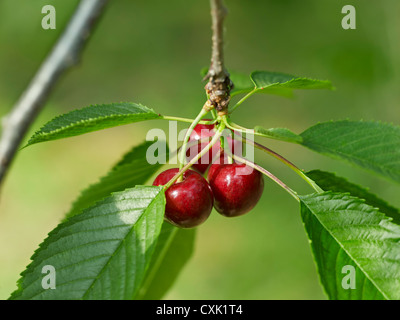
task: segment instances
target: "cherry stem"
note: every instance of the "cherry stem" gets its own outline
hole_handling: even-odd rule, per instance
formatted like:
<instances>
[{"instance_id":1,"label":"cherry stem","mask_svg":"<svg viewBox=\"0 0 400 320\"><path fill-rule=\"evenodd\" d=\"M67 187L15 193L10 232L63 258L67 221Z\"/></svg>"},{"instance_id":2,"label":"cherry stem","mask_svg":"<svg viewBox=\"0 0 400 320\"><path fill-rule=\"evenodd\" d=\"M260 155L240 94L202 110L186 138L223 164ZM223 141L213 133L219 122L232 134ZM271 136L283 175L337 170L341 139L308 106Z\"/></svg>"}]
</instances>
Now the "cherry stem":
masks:
<instances>
[{"instance_id":1,"label":"cherry stem","mask_svg":"<svg viewBox=\"0 0 400 320\"><path fill-rule=\"evenodd\" d=\"M234 159L247 165L262 173L268 177L280 186L285 190L294 198L299 202L299 198L296 192L289 187L283 182L278 178L270 172L262 167L244 158L238 156L234 154L231 155Z\"/></svg>"},{"instance_id":2,"label":"cherry stem","mask_svg":"<svg viewBox=\"0 0 400 320\"><path fill-rule=\"evenodd\" d=\"M256 132L254 129L249 129L241 126L235 123L229 121L229 119L224 119L225 122L226 120L226 126L232 130L235 130L239 132L252 134L254 135L272 139L276 139L276 137L266 135L261 133ZM281 139L277 139L279 140Z\"/></svg>"},{"instance_id":3,"label":"cherry stem","mask_svg":"<svg viewBox=\"0 0 400 320\"><path fill-rule=\"evenodd\" d=\"M194 146L205 143L209 143L211 141L210 137L206 137L198 140L193 140L195 141L188 142L186 149L188 149ZM179 154L182 149L182 146L181 146L175 151L170 153L170 158L173 158L174 156Z\"/></svg>"},{"instance_id":4,"label":"cherry stem","mask_svg":"<svg viewBox=\"0 0 400 320\"><path fill-rule=\"evenodd\" d=\"M225 137L223 134L220 138L220 147L223 151L225 149L226 143Z\"/></svg>"},{"instance_id":5,"label":"cherry stem","mask_svg":"<svg viewBox=\"0 0 400 320\"><path fill-rule=\"evenodd\" d=\"M254 141L246 139L247 138L242 137L243 140L247 143L252 145L260 150L261 150L272 156L280 161L290 168L296 173L312 187L317 193L320 193L325 192L311 179L299 168L291 162L279 154L272 150Z\"/></svg>"},{"instance_id":6,"label":"cherry stem","mask_svg":"<svg viewBox=\"0 0 400 320\"><path fill-rule=\"evenodd\" d=\"M162 116L162 117L158 119L162 119L160 120L178 121L187 123L191 123L196 120L192 119L186 118L171 116ZM215 120L208 121L210 120L204 121L202 120L198 122L198 124L202 124L207 125L215 124L217 120L215 118Z\"/></svg>"},{"instance_id":7,"label":"cherry stem","mask_svg":"<svg viewBox=\"0 0 400 320\"><path fill-rule=\"evenodd\" d=\"M240 100L232 107L230 108L229 113L231 113L238 107L246 100L255 93L258 91L255 89L254 89L251 91Z\"/></svg>"},{"instance_id":8,"label":"cherry stem","mask_svg":"<svg viewBox=\"0 0 400 320\"><path fill-rule=\"evenodd\" d=\"M232 140L232 150L228 150L231 152L235 151L233 150L234 146L234 138L233 134L234 134L232 130L230 128L230 133ZM233 159L231 155L231 154L228 153L228 164L233 164ZM229 142L228 144L228 149L229 147Z\"/></svg>"},{"instance_id":9,"label":"cherry stem","mask_svg":"<svg viewBox=\"0 0 400 320\"><path fill-rule=\"evenodd\" d=\"M254 130L249 129L241 126L235 123L229 122L229 124L230 126L236 128L234 129L242 130L246 132L254 133Z\"/></svg>"},{"instance_id":10,"label":"cherry stem","mask_svg":"<svg viewBox=\"0 0 400 320\"><path fill-rule=\"evenodd\" d=\"M279 154L272 150L254 141L246 139L245 137L242 137L243 141L254 146L259 149L274 157L286 165L290 168L304 180L318 193L323 193L324 191L311 179L299 168L291 162ZM226 125L226 126L232 130L236 130L240 132L248 133L257 135L257 133L250 129L245 128L234 123L231 123L227 117L221 118Z\"/></svg>"},{"instance_id":11,"label":"cherry stem","mask_svg":"<svg viewBox=\"0 0 400 320\"><path fill-rule=\"evenodd\" d=\"M237 132L247 133L255 135L257 135L265 137L267 136L259 134L258 133L254 131L256 130L246 128L239 125L235 123L229 121L229 119L225 118L226 119L222 119L226 122L226 126L232 130L239 131Z\"/></svg>"},{"instance_id":12,"label":"cherry stem","mask_svg":"<svg viewBox=\"0 0 400 320\"><path fill-rule=\"evenodd\" d=\"M233 151L229 149L231 148L230 147L227 138L225 135L222 135L220 138L220 152L217 154L221 154L221 149L223 153L224 152L226 148L229 151L226 153L228 156L228 163L231 164L233 163L232 156L231 158L230 153Z\"/></svg>"},{"instance_id":13,"label":"cherry stem","mask_svg":"<svg viewBox=\"0 0 400 320\"><path fill-rule=\"evenodd\" d=\"M225 129L225 125L223 122L218 126L216 134L213 137L209 144L202 149L200 153L199 153L189 162L184 166L179 171L164 187L165 190L169 188L172 184L174 184L176 180L183 175L183 173L187 171L192 165L209 151L212 147L219 139L222 134L224 129Z\"/></svg>"},{"instance_id":14,"label":"cherry stem","mask_svg":"<svg viewBox=\"0 0 400 320\"><path fill-rule=\"evenodd\" d=\"M186 156L187 143L188 143L190 136L193 131L195 127L203 117L204 115L208 113L207 109L202 108L200 112L191 124L188 129L185 135L181 150L179 156L179 170L182 170L183 167L185 162ZM182 181L183 177L181 176L178 181Z\"/></svg>"}]
</instances>

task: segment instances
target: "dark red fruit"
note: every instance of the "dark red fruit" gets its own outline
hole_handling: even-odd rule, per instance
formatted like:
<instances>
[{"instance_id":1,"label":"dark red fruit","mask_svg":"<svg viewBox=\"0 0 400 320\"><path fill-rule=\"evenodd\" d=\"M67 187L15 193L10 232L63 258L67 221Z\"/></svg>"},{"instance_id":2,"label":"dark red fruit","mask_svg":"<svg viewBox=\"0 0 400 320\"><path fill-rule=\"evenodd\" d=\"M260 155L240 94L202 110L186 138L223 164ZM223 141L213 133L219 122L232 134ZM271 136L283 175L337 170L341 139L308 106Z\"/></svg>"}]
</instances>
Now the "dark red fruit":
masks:
<instances>
[{"instance_id":1,"label":"dark red fruit","mask_svg":"<svg viewBox=\"0 0 400 320\"><path fill-rule=\"evenodd\" d=\"M264 186L263 176L260 172L244 164L233 163L235 164L212 164L208 173L208 180L214 195L214 208L221 214L228 217L233 217L242 215L252 210L259 200L262 194Z\"/></svg>"},{"instance_id":2,"label":"dark red fruit","mask_svg":"<svg viewBox=\"0 0 400 320\"><path fill-rule=\"evenodd\" d=\"M166 190L166 203L165 218L174 225L184 228L189 228L197 226L204 222L209 216L213 207L213 195L210 187L207 181L198 173L191 170L189 170L184 173L182 182L176 182ZM153 183L154 186L164 185L179 172L179 168L173 168L160 173L156 178Z\"/></svg>"},{"instance_id":3,"label":"dark red fruit","mask_svg":"<svg viewBox=\"0 0 400 320\"><path fill-rule=\"evenodd\" d=\"M192 159L205 147L206 147L209 141L214 136L216 132L215 125L211 125L197 124L191 134L189 139L189 143L196 141L205 140L204 142L200 142L196 145L188 148L187 152L188 162ZM213 158L218 154L220 147L220 142L216 142L213 146L209 152L208 152L195 163L192 167L201 173L205 173L209 166L212 162ZM241 142L237 139L233 140L232 138L228 137L228 144L231 152L240 152L241 148ZM210 121L210 119L202 119L206 121Z\"/></svg>"}]
</instances>

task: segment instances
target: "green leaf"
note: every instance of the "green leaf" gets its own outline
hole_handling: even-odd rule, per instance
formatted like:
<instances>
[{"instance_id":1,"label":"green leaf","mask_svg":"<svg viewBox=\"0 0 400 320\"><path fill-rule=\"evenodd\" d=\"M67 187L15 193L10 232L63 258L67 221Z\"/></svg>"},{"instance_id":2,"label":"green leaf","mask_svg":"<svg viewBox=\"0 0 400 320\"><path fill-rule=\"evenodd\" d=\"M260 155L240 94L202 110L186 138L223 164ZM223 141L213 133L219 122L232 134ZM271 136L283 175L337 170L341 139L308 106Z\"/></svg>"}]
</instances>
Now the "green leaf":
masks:
<instances>
[{"instance_id":1,"label":"green leaf","mask_svg":"<svg viewBox=\"0 0 400 320\"><path fill-rule=\"evenodd\" d=\"M303 139L302 138L302 137L285 128L275 128L265 129L259 126L254 127L255 135L262 136L274 139L295 143L301 143Z\"/></svg>"},{"instance_id":2,"label":"green leaf","mask_svg":"<svg viewBox=\"0 0 400 320\"><path fill-rule=\"evenodd\" d=\"M254 83L249 75L241 74L242 73L230 72L230 80L234 83L234 87L231 93L232 97L236 95L241 94L248 93L256 89ZM257 93L271 94L278 95L289 98L293 98L293 90L277 86L273 86L265 89L266 90L257 90Z\"/></svg>"},{"instance_id":3,"label":"green leaf","mask_svg":"<svg viewBox=\"0 0 400 320\"><path fill-rule=\"evenodd\" d=\"M139 292L134 298L137 299L161 299L163 295L167 292L177 278L179 273L191 256L194 244L195 229L185 230L176 228L167 223L164 223L159 236L154 254ZM107 175L100 179L100 181L86 189L74 204L67 216L68 218L81 212L81 210L91 205L107 196L112 192L120 191L138 184L142 184L146 182L150 176L160 168L161 164L149 165L146 159L146 154L147 148L154 142L147 142L135 147L122 158L112 169Z\"/></svg>"},{"instance_id":4,"label":"green leaf","mask_svg":"<svg viewBox=\"0 0 400 320\"><path fill-rule=\"evenodd\" d=\"M150 109L142 105L134 103L115 103L111 104L96 105L73 111L57 117L47 123L38 131L32 136L25 147L37 143L75 136L91 132L131 123L147 120L161 118L161 116Z\"/></svg>"},{"instance_id":5,"label":"green leaf","mask_svg":"<svg viewBox=\"0 0 400 320\"><path fill-rule=\"evenodd\" d=\"M346 120L344 121L333 121L318 124L308 129L301 134L303 138L302 144L314 151L318 152L336 159L344 160L352 164L379 174L396 182L400 182L400 127L389 124L377 122L351 121Z\"/></svg>"},{"instance_id":6,"label":"green leaf","mask_svg":"<svg viewBox=\"0 0 400 320\"><path fill-rule=\"evenodd\" d=\"M385 201L379 198L375 195L369 192L368 189L362 187L356 184L352 183L345 179L341 177L336 176L335 174L318 170L313 170L305 174L318 184L323 190L328 191L344 193L348 193L352 196L359 198L364 199L366 204L379 209L379 211L383 213L392 218L394 223L400 224L400 211L390 205Z\"/></svg>"},{"instance_id":7,"label":"green leaf","mask_svg":"<svg viewBox=\"0 0 400 320\"><path fill-rule=\"evenodd\" d=\"M10 299L133 299L136 294L143 280L153 254L163 221L165 205L165 197L162 187L138 186L137 187L116 193L77 215L62 223L52 231L32 257L32 262L22 274L22 278L18 281L19 289L13 293ZM47 265L55 267L56 277L56 289L43 289L42 281L45 276L42 272L42 268Z\"/></svg>"},{"instance_id":8,"label":"green leaf","mask_svg":"<svg viewBox=\"0 0 400 320\"><path fill-rule=\"evenodd\" d=\"M157 300L162 299L165 294L170 288L175 281L183 267L191 257L193 252L196 230L197 229L179 229L166 222L164 222L151 263L142 287L136 299L153 300Z\"/></svg>"},{"instance_id":9,"label":"green leaf","mask_svg":"<svg viewBox=\"0 0 400 320\"><path fill-rule=\"evenodd\" d=\"M254 85L248 75L240 74L242 73L231 72L230 74L230 78L233 83L234 83L234 87L232 91L231 92L231 96L234 96L238 94L245 93L252 91L254 89Z\"/></svg>"},{"instance_id":10,"label":"green leaf","mask_svg":"<svg viewBox=\"0 0 400 320\"><path fill-rule=\"evenodd\" d=\"M334 89L330 81L326 81L299 77L287 74L276 72L256 71L251 74L251 80L253 81L255 88L258 92L263 92L267 93L284 95L291 96L293 89Z\"/></svg>"},{"instance_id":11,"label":"green leaf","mask_svg":"<svg viewBox=\"0 0 400 320\"><path fill-rule=\"evenodd\" d=\"M328 192L324 193L300 196L301 206L301 214L310 242L322 284L330 299L350 300L371 299L400 299L400 227L392 222L376 209L364 203L364 201L346 194ZM355 288L344 289L343 284L351 284L348 279L349 273L346 266L354 267L355 275Z\"/></svg>"},{"instance_id":12,"label":"green leaf","mask_svg":"<svg viewBox=\"0 0 400 320\"><path fill-rule=\"evenodd\" d=\"M84 209L95 204L98 201L108 196L113 192L122 191L125 189L135 187L133 186L144 184L162 165L157 163L153 165L149 164L146 158L146 152L148 148L154 142L144 142L124 155L123 159L114 166L108 174L104 176L96 183L91 185L83 191L77 200L73 203L72 207L66 216L68 218L79 213ZM168 153L168 147L166 149Z\"/></svg>"},{"instance_id":13,"label":"green leaf","mask_svg":"<svg viewBox=\"0 0 400 320\"><path fill-rule=\"evenodd\" d=\"M257 71L253 72L250 76L232 71L229 71L231 80L234 84L234 88L231 92L232 97L239 94L248 93L254 90L257 93L271 94L291 98L293 97L293 89L328 89L333 90L334 88L330 81L317 80L313 79L299 77L287 74L277 72ZM208 73L208 68L203 68L200 73L203 77Z\"/></svg>"}]
</instances>

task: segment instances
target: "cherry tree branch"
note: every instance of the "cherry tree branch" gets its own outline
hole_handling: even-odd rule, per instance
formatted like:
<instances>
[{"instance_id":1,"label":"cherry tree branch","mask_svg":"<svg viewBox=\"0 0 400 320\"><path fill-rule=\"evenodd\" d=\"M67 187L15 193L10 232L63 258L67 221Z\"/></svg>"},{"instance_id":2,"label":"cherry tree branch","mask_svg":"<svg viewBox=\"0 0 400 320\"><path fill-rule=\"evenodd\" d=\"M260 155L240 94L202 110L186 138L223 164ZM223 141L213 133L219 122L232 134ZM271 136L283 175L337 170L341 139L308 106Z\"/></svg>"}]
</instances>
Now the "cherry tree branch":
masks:
<instances>
[{"instance_id":1,"label":"cherry tree branch","mask_svg":"<svg viewBox=\"0 0 400 320\"><path fill-rule=\"evenodd\" d=\"M223 4L223 0L210 0L211 7L212 25L213 36L212 37L212 47L211 66L209 71L209 75L213 77L219 78L227 76L227 74L224 65L224 50L223 31L224 33L223 24L224 20L227 14L227 9Z\"/></svg>"},{"instance_id":2,"label":"cherry tree branch","mask_svg":"<svg viewBox=\"0 0 400 320\"><path fill-rule=\"evenodd\" d=\"M233 85L229 77L229 74L225 68L224 63L224 41L223 35L224 31L223 24L225 18L227 14L227 10L223 3L223 0L210 0L211 7L212 27L213 36L212 37L212 47L211 64L205 79L210 79L205 88L205 89L209 97L208 103L206 107L209 109L213 107L221 114L226 114L230 98L230 90L232 89Z\"/></svg>"},{"instance_id":3,"label":"cherry tree branch","mask_svg":"<svg viewBox=\"0 0 400 320\"><path fill-rule=\"evenodd\" d=\"M51 91L62 74L69 68L77 64L84 46L87 41L94 26L103 11L108 0L82 0L75 11L66 28L49 54L40 67L28 86L14 106L9 114L2 119L2 124L3 128L0 143L0 186L24 137L24 136L42 108Z\"/></svg>"}]
</instances>

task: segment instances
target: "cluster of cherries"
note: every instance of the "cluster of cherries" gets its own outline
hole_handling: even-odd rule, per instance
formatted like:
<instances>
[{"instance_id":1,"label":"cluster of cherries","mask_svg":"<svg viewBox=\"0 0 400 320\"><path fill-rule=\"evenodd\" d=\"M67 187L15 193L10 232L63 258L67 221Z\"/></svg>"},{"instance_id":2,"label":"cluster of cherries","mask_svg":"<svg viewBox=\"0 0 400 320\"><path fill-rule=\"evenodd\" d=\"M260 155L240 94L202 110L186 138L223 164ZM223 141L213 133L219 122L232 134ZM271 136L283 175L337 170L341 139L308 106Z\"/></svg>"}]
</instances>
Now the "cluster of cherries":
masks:
<instances>
[{"instance_id":1,"label":"cluster of cherries","mask_svg":"<svg viewBox=\"0 0 400 320\"><path fill-rule=\"evenodd\" d=\"M213 207L222 215L229 217L240 216L250 211L258 202L262 194L264 186L262 174L258 171L244 164L238 163L229 163L226 156L221 153L219 161L212 162L212 157L221 147L218 141L213 147L192 166L196 171L189 169L183 173L183 180L172 185L166 190L166 202L165 219L174 225L183 228L190 228L200 225L209 217ZM195 152L189 148L188 152L198 154L208 143L203 141L215 134L215 125L197 124L190 136L189 142L195 143ZM173 168L160 173L153 182L154 186L165 185L179 172L179 168ZM233 153L238 146L238 141L228 138L228 144ZM207 181L203 176L208 168Z\"/></svg>"}]
</instances>

